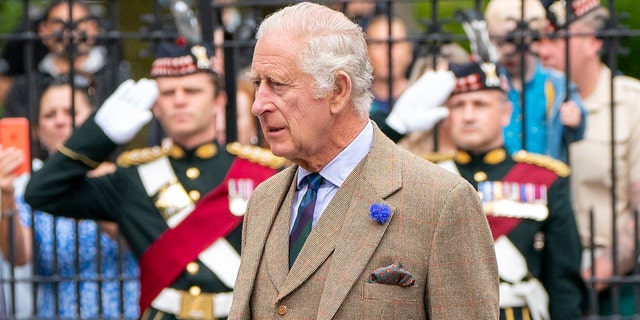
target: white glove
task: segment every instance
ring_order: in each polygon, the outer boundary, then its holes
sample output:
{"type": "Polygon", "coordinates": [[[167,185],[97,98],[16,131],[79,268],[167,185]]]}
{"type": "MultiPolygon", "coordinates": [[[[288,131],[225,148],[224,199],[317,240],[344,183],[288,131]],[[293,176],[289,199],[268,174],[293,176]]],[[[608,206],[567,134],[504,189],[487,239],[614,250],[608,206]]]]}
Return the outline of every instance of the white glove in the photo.
{"type": "Polygon", "coordinates": [[[121,144],[129,142],[142,127],[152,119],[153,115],[150,110],[158,96],[158,89],[155,81],[148,79],[142,79],[137,82],[130,79],[121,84],[116,90],[103,104],[98,111],[95,117],[95,122],[114,143],[121,144]]]}
{"type": "Polygon", "coordinates": [[[533,320],[550,320],[549,309],[549,299],[548,294],[541,283],[536,279],[534,278],[527,281],[511,285],[515,293],[521,295],[525,300],[531,314],[533,320]]]}
{"type": "Polygon", "coordinates": [[[447,117],[449,113],[448,109],[442,105],[454,90],[455,86],[455,77],[451,71],[446,70],[430,71],[424,74],[400,96],[386,120],[387,125],[388,125],[399,133],[403,134],[416,131],[429,130],[433,128],[439,121],[447,117]]]}

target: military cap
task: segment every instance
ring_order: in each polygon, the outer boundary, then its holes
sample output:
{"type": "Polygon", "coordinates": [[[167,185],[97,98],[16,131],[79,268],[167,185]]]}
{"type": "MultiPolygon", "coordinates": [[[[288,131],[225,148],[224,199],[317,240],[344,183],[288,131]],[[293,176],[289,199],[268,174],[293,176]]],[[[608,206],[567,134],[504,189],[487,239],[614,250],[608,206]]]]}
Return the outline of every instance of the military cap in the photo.
{"type": "Polygon", "coordinates": [[[449,64],[449,70],[452,71],[456,79],[456,85],[452,95],[483,90],[495,90],[506,91],[506,81],[503,76],[500,76],[496,64],[489,62],[468,62],[470,63],[456,64],[449,64]]]}
{"type": "Polygon", "coordinates": [[[567,14],[571,13],[574,21],[578,19],[593,10],[601,6],[600,0],[541,0],[547,13],[547,18],[553,28],[557,30],[566,28],[569,23],[568,19],[569,15],[567,14]],[[571,7],[567,6],[570,1],[571,7]]]}
{"type": "Polygon", "coordinates": [[[163,77],[170,77],[183,76],[199,72],[206,72],[213,73],[219,76],[223,74],[222,66],[220,61],[214,57],[213,51],[210,47],[200,44],[193,44],[179,43],[175,44],[165,43],[161,43],[158,48],[157,54],[152,66],[150,74],[152,78],[163,77]]]}

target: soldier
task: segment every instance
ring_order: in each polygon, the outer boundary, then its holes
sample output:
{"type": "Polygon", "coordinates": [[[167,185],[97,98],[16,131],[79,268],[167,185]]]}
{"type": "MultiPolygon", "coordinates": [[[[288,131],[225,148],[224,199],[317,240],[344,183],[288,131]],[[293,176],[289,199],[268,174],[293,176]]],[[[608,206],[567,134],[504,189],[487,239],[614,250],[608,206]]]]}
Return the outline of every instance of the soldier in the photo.
{"type": "Polygon", "coordinates": [[[209,49],[199,45],[170,46],[162,44],[150,74],[155,80],[126,81],[115,92],[70,138],[31,179],[24,198],[33,208],[50,212],[63,212],[70,217],[118,222],[121,230],[140,262],[141,293],[140,304],[143,319],[172,319],[179,318],[202,319],[225,318],[229,311],[239,260],[241,224],[245,204],[254,187],[274,173],[285,162],[266,150],[232,143],[223,147],[216,142],[216,117],[222,113],[227,102],[220,68],[209,49]],[[115,150],[118,145],[128,142],[155,114],[167,135],[165,146],[124,152],[118,159],[115,173],[102,177],[88,178],[86,173],[115,150]]]}
{"type": "Polygon", "coordinates": [[[478,191],[493,234],[500,279],[500,295],[501,319],[581,319],[581,304],[585,289],[580,274],[581,246],[569,198],[568,180],[569,169],[564,163],[546,156],[521,151],[510,157],[505,150],[502,129],[510,120],[512,107],[503,89],[504,80],[498,78],[489,63],[470,63],[450,66],[457,79],[456,87],[445,103],[450,113],[443,123],[450,131],[458,150],[453,158],[439,164],[468,180],[478,191]]]}

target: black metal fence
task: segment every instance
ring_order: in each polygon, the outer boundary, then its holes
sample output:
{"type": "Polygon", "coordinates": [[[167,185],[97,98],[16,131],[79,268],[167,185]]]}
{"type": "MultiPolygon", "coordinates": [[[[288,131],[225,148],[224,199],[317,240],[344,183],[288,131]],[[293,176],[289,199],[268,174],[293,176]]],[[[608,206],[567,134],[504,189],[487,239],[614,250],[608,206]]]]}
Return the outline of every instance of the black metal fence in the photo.
{"type": "MultiPolygon", "coordinates": [[[[34,229],[43,229],[32,234],[34,250],[33,260],[26,266],[17,268],[6,262],[2,264],[1,286],[7,306],[6,317],[13,319],[78,318],[82,315],[89,318],[136,318],[139,310],[131,308],[131,292],[138,289],[135,283],[137,273],[125,272],[135,267],[128,265],[126,245],[119,237],[109,240],[99,224],[86,226],[84,221],[54,224],[51,219],[40,223],[36,213],[28,212],[22,220],[34,229]],[[103,296],[108,292],[115,295],[116,304],[103,304],[103,296]],[[70,253],[71,264],[64,265],[56,259],[70,253]],[[67,247],[59,248],[50,244],[66,240],[67,247]],[[116,251],[102,252],[107,241],[114,241],[109,248],[116,251]],[[68,316],[55,316],[65,308],[68,316]],[[96,257],[94,262],[84,260],[86,256],[96,257]],[[107,267],[102,260],[109,260],[113,263],[107,267]],[[85,292],[94,292],[95,296],[87,297],[85,292]],[[79,300],[88,305],[82,307],[79,300]]],[[[65,49],[71,62],[79,54],[78,49],[88,42],[107,51],[103,89],[106,95],[97,95],[98,102],[115,89],[120,80],[127,77],[140,78],[147,76],[156,46],[163,41],[176,41],[182,28],[197,19],[203,41],[223,51],[226,83],[230,106],[236,106],[236,95],[242,70],[250,65],[255,31],[262,17],[293,1],[248,1],[184,0],[189,10],[178,13],[170,11],[173,0],[139,1],[98,0],[88,2],[92,19],[100,26],[95,42],[84,32],[75,32],[81,22],[62,23],[60,31],[53,35],[59,43],[68,40],[65,49]]],[[[345,12],[354,9],[350,6],[360,1],[374,5],[367,13],[349,13],[363,23],[373,13],[402,17],[411,30],[406,39],[389,39],[389,43],[408,39],[414,46],[414,61],[423,56],[433,59],[444,45],[455,43],[469,49],[469,41],[454,13],[456,9],[473,9],[481,12],[488,0],[354,1],[323,2],[345,12]]],[[[24,13],[22,23],[12,32],[0,34],[0,43],[4,45],[5,64],[0,63],[0,71],[10,78],[26,77],[28,88],[22,94],[31,117],[35,116],[38,93],[37,80],[34,74],[47,50],[38,31],[44,1],[24,0],[22,6],[24,13]],[[40,14],[34,13],[34,8],[41,8],[40,14]]],[[[606,279],[588,279],[590,297],[586,310],[585,319],[640,319],[640,265],[636,262],[630,273],[606,279]],[[598,294],[592,287],[596,282],[609,282],[612,316],[598,316],[598,294]],[[621,290],[631,290],[633,315],[620,315],[621,290]]],[[[599,35],[607,40],[603,60],[612,70],[620,70],[619,55],[631,53],[621,45],[621,41],[640,42],[640,30],[629,29],[620,18],[626,13],[617,11],[616,4],[625,0],[609,0],[605,5],[613,12],[610,23],[599,35]]],[[[236,108],[227,107],[227,141],[233,141],[237,139],[236,108]]],[[[525,25],[513,31],[514,41],[539,38],[540,34],[531,34],[525,25]]],[[[150,128],[125,148],[146,146],[153,132],[150,128]]],[[[636,230],[633,252],[638,257],[638,235],[636,230]]],[[[70,74],[86,75],[71,64],[70,74]]],[[[616,181],[614,165],[611,178],[613,186],[623,181],[616,181]]],[[[10,233],[21,226],[10,224],[10,233]]],[[[529,50],[529,46],[518,46],[518,50],[529,50]]],[[[7,259],[13,261],[12,252],[8,252],[7,259]]],[[[615,239],[619,230],[612,230],[615,239]]],[[[390,92],[394,83],[389,83],[390,92]]],[[[613,214],[614,226],[617,218],[613,214]]]]}

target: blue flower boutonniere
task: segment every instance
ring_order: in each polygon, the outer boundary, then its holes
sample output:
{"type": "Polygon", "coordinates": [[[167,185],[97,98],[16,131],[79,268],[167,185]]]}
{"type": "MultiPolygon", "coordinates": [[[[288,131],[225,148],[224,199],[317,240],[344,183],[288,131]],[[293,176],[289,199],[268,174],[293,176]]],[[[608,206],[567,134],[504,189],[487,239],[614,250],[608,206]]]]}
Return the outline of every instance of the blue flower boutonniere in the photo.
{"type": "Polygon", "coordinates": [[[370,210],[370,217],[375,221],[382,225],[383,224],[388,220],[391,214],[391,210],[390,209],[386,204],[380,203],[375,203],[371,205],[370,210]]]}

